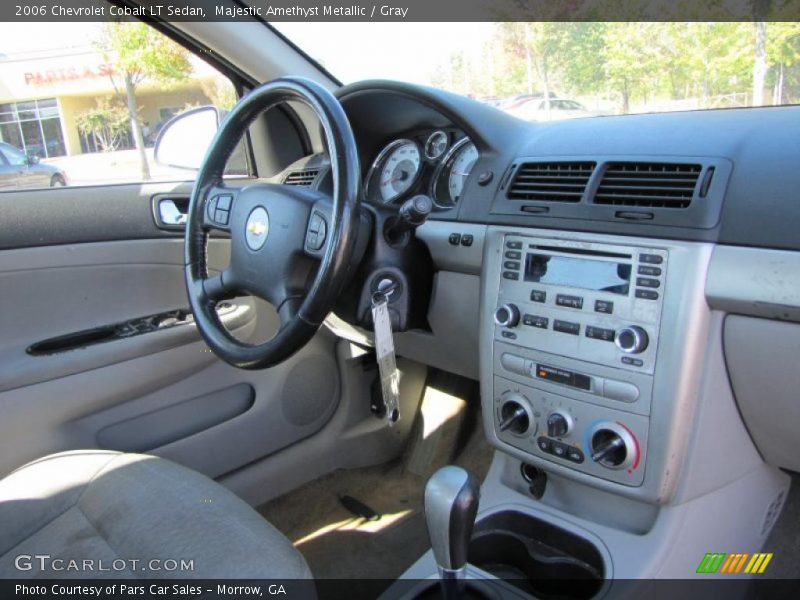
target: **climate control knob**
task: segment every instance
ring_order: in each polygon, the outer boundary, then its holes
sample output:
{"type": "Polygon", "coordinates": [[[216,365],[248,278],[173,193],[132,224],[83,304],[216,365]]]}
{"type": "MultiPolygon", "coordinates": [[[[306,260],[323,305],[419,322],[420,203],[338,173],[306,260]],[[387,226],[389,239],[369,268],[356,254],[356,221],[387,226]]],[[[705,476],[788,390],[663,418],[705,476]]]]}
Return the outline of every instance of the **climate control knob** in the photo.
{"type": "Polygon", "coordinates": [[[520,318],[520,312],[516,305],[509,303],[501,306],[496,309],[494,316],[495,323],[501,327],[512,328],[518,325],[520,318]]]}
{"type": "Polygon", "coordinates": [[[614,469],[623,469],[634,465],[637,459],[638,446],[632,434],[624,427],[616,423],[608,422],[599,424],[590,432],[590,456],[593,461],[607,468],[614,469]]]}
{"type": "Polygon", "coordinates": [[[529,432],[533,424],[533,416],[527,399],[523,396],[515,393],[508,396],[503,403],[500,409],[498,430],[501,432],[509,431],[517,435],[524,435],[529,432]]]}
{"type": "Polygon", "coordinates": [[[642,327],[631,325],[621,328],[616,332],[614,341],[616,346],[623,352],[630,354],[638,354],[644,352],[648,346],[649,342],[649,338],[647,333],[642,327]]]}
{"type": "Polygon", "coordinates": [[[547,436],[553,438],[558,438],[566,436],[572,430],[572,419],[570,415],[559,410],[550,414],[547,419],[547,436]]]}

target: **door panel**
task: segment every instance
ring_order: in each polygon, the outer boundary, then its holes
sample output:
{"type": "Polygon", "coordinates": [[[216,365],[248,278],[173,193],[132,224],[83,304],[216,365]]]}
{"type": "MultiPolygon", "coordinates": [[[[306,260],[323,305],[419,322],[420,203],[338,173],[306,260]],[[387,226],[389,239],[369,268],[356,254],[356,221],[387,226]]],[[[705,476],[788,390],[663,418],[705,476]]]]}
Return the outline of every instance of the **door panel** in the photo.
{"type": "MultiPolygon", "coordinates": [[[[187,307],[183,271],[182,232],[156,229],[151,202],[156,193],[189,194],[190,184],[151,184],[11,192],[0,194],[0,211],[16,224],[3,237],[0,264],[0,477],[28,461],[55,451],[99,447],[150,452],[170,458],[217,478],[310,436],[324,426],[338,405],[340,390],[333,335],[320,332],[307,347],[280,366],[262,371],[240,371],[220,362],[208,349],[192,322],[167,326],[136,335],[79,339],[74,349],[60,350],[57,344],[38,354],[29,353],[30,346],[44,340],[101,329],[187,307]]],[[[279,324],[274,309],[262,301],[244,298],[231,301],[235,308],[223,318],[237,337],[250,341],[267,339],[279,324]]],[[[222,269],[229,259],[229,241],[218,237],[209,243],[209,267],[222,269]]]]}

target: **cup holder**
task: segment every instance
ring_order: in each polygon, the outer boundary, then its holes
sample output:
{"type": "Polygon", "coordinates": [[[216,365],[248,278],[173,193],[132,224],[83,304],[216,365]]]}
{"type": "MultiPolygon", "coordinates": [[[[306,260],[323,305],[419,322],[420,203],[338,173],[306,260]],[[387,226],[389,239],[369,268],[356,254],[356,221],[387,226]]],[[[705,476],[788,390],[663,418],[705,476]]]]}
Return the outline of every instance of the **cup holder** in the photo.
{"type": "Polygon", "coordinates": [[[604,575],[604,564],[602,556],[594,545],[584,538],[540,519],[515,511],[503,511],[489,516],[476,524],[469,550],[469,563],[513,585],[526,593],[540,598],[585,599],[593,597],[602,587],[604,575]]]}

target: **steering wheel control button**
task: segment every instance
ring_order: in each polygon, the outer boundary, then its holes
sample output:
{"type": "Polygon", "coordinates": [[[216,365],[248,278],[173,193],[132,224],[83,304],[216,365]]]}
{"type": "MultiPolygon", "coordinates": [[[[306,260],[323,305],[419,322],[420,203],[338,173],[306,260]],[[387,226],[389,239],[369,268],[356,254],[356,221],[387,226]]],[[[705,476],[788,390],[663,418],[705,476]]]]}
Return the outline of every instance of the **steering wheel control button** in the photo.
{"type": "Polygon", "coordinates": [[[312,251],[319,251],[324,245],[327,234],[327,223],[320,213],[314,212],[310,218],[306,242],[307,248],[312,251]]]}
{"type": "Polygon", "coordinates": [[[232,199],[232,195],[221,195],[215,198],[216,202],[216,207],[218,210],[229,211],[231,207],[232,199]]]}
{"type": "Polygon", "coordinates": [[[613,342],[615,338],[615,331],[612,329],[603,328],[592,326],[587,326],[585,330],[585,334],[588,338],[610,342],[613,342]]]}
{"type": "Polygon", "coordinates": [[[229,219],[229,211],[217,209],[215,215],[214,221],[221,225],[228,225],[229,219]]]}
{"type": "Polygon", "coordinates": [[[449,240],[448,240],[450,244],[456,246],[460,244],[461,242],[461,234],[459,233],[451,233],[449,236],[449,240]]]}
{"type": "Polygon", "coordinates": [[[579,335],[580,331],[580,325],[581,324],[562,320],[555,319],[553,323],[553,330],[559,332],[574,335],[579,335]]]}
{"type": "Polygon", "coordinates": [[[258,206],[252,210],[246,222],[245,229],[245,240],[247,245],[250,250],[255,251],[260,250],[266,242],[269,231],[269,219],[268,214],[265,208],[258,206]]]}
{"type": "Polygon", "coordinates": [[[601,300],[596,300],[594,306],[595,312],[606,314],[613,314],[614,303],[609,301],[601,300]]]}
{"type": "Polygon", "coordinates": [[[566,307],[578,309],[582,309],[583,305],[583,298],[581,297],[563,294],[557,294],[556,301],[556,305],[566,307]]]}

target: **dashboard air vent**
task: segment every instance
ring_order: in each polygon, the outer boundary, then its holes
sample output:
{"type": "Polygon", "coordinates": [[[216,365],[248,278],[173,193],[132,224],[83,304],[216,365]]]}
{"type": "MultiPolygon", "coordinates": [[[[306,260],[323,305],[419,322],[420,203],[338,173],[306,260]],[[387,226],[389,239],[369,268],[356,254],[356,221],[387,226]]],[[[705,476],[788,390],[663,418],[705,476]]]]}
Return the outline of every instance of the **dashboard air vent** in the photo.
{"type": "Polygon", "coordinates": [[[319,172],[319,169],[304,169],[302,170],[292,171],[288,173],[283,182],[285,185],[302,186],[306,187],[311,186],[316,177],[319,172]]]}
{"type": "Polygon", "coordinates": [[[601,180],[593,200],[594,204],[663,208],[687,208],[691,203],[702,168],[699,164],[658,163],[646,162],[609,162],[606,166],[601,180]]]}
{"type": "Polygon", "coordinates": [[[521,165],[517,171],[509,187],[507,198],[514,200],[521,200],[555,202],[580,202],[590,177],[596,166],[596,162],[529,162],[521,165]]]}

